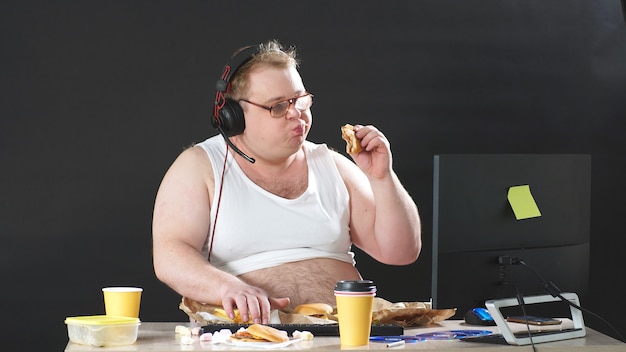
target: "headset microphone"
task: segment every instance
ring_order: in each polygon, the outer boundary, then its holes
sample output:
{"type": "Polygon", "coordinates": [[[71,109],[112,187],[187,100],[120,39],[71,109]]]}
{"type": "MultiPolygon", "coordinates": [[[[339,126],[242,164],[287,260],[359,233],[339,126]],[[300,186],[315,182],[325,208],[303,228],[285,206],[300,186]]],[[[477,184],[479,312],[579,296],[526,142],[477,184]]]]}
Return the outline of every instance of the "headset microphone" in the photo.
{"type": "Polygon", "coordinates": [[[233,144],[229,137],[228,137],[224,131],[221,126],[217,126],[217,128],[223,137],[230,148],[231,148],[238,154],[251,163],[255,163],[255,159],[249,156],[243,152],[233,144]]]}

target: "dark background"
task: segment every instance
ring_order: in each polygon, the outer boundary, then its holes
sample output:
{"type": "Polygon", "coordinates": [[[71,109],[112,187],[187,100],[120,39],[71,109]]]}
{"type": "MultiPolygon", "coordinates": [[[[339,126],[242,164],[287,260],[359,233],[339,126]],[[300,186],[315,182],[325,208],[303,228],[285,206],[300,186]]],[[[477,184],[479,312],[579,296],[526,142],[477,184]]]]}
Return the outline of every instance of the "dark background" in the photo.
{"type": "MultiPolygon", "coordinates": [[[[178,310],[179,297],[154,278],[151,260],[151,220],[153,200],[162,175],[183,148],[214,134],[209,122],[214,84],[228,56],[238,47],[275,38],[288,45],[297,45],[302,61],[301,72],[307,89],[315,94],[314,126],[309,139],[343,150],[338,126],[348,122],[377,125],[391,141],[396,171],[419,206],[423,220],[424,250],[418,262],[406,267],[383,266],[357,252],[357,260],[364,275],[377,281],[380,296],[392,300],[429,300],[432,215],[432,160],[437,153],[581,153],[592,154],[591,288],[581,302],[625,333],[624,234],[626,147],[624,120],[626,113],[626,28],[620,0],[522,0],[322,1],[3,1],[0,10],[0,223],[1,333],[8,350],[43,346],[50,350],[62,350],[67,341],[65,316],[103,314],[101,286],[136,285],[145,288],[140,319],[144,321],[185,321],[186,315],[178,310]]],[[[606,325],[588,315],[588,326],[613,335],[606,325]]]]}

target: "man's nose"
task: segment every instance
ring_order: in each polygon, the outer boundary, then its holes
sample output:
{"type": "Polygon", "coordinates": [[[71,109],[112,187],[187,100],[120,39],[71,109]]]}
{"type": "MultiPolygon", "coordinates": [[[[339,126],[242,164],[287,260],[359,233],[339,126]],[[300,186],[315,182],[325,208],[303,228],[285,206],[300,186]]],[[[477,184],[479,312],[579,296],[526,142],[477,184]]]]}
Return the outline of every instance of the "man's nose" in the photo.
{"type": "Polygon", "coordinates": [[[290,103],[288,107],[286,116],[288,119],[295,118],[299,118],[302,112],[296,108],[296,106],[295,102],[291,103],[290,103]]]}

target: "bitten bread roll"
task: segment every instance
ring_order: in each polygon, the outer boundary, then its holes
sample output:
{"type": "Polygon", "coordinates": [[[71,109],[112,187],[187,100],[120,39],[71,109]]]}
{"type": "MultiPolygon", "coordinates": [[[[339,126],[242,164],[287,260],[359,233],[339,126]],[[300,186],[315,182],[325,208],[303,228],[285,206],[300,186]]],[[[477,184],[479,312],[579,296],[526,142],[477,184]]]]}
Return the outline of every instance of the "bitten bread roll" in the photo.
{"type": "Polygon", "coordinates": [[[354,125],[347,124],[341,127],[342,137],[347,143],[346,148],[346,152],[349,154],[355,154],[361,152],[362,148],[360,144],[360,141],[356,138],[354,130],[354,125]]]}
{"type": "Polygon", "coordinates": [[[302,304],[295,307],[293,313],[300,314],[322,318],[325,318],[328,314],[332,314],[333,309],[330,305],[323,303],[311,303],[307,304],[302,304]]]}
{"type": "Polygon", "coordinates": [[[235,339],[240,341],[251,342],[285,342],[289,340],[287,333],[279,330],[275,328],[269,326],[258,324],[252,324],[245,329],[239,330],[235,334],[231,335],[231,339],[235,339]]]}

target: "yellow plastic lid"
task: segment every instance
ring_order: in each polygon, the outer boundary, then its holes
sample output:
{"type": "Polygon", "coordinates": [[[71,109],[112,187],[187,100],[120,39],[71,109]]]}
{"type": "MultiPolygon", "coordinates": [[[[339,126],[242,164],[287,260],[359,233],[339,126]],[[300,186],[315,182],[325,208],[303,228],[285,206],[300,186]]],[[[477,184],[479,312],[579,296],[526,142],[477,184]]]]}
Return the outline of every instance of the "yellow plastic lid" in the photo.
{"type": "Polygon", "coordinates": [[[95,316],[85,316],[67,317],[65,321],[66,324],[96,325],[108,325],[131,324],[136,324],[140,322],[138,318],[115,316],[97,315],[95,316]]]}

